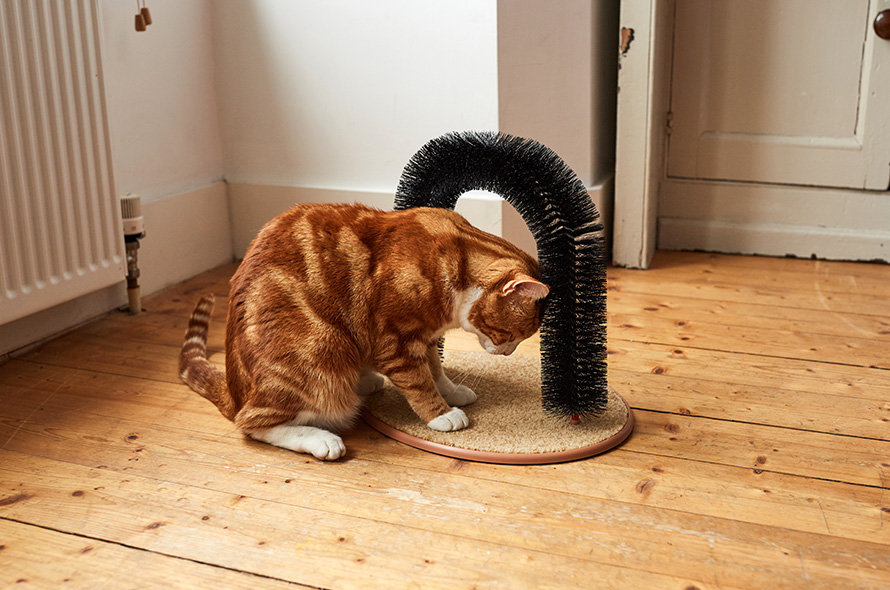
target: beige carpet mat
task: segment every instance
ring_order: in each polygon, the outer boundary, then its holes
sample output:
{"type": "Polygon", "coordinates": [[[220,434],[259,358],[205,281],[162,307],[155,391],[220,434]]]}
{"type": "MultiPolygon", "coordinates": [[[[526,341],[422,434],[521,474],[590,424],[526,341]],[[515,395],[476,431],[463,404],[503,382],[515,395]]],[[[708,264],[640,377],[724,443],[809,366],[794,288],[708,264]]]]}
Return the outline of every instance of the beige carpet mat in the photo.
{"type": "Polygon", "coordinates": [[[468,428],[454,432],[439,432],[426,427],[414,413],[404,398],[390,385],[368,399],[364,418],[374,427],[387,435],[424,450],[459,458],[499,463],[548,463],[573,460],[594,455],[614,447],[628,437],[633,427],[633,415],[623,398],[610,388],[607,408],[603,416],[574,423],[547,415],[541,406],[540,379],[540,359],[534,356],[514,355],[507,357],[484,353],[446,351],[444,366],[446,373],[453,382],[466,385],[478,394],[477,402],[463,407],[471,423],[468,428]]]}

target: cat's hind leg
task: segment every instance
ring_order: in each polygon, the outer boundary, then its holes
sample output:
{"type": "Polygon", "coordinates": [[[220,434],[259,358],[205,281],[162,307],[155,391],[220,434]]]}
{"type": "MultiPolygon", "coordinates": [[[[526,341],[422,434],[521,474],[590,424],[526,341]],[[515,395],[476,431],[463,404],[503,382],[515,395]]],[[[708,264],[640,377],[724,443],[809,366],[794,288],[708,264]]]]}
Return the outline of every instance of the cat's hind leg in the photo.
{"type": "Polygon", "coordinates": [[[236,416],[234,422],[245,434],[256,440],[296,452],[307,453],[321,460],[337,460],[345,454],[346,449],[341,437],[323,428],[308,424],[318,417],[312,412],[300,412],[296,417],[273,408],[246,406],[236,416]]]}
{"type": "Polygon", "coordinates": [[[250,437],[282,448],[297,452],[308,453],[320,460],[336,460],[343,456],[347,450],[340,436],[329,431],[316,427],[305,425],[282,424],[270,428],[246,432],[250,437]]]}

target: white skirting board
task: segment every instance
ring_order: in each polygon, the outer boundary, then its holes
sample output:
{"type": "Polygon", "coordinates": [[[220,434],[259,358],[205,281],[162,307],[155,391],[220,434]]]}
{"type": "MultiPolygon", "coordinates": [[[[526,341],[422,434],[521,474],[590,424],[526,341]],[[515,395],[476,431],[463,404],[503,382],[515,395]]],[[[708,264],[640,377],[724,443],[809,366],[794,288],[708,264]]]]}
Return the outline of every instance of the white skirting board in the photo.
{"type": "Polygon", "coordinates": [[[139,252],[140,280],[142,292],[150,294],[188,279],[207,270],[228,262],[233,259],[230,223],[227,204],[227,185],[223,182],[218,182],[203,188],[168,198],[144,204],[143,209],[147,237],[142,239],[139,252]]]}
{"type": "MultiPolygon", "coordinates": [[[[232,260],[231,237],[226,198],[226,185],[221,181],[208,186],[143,204],[143,211],[147,236],[142,239],[138,253],[141,291],[144,296],[180,282],[232,260]]],[[[119,283],[4,325],[0,329],[0,357],[21,348],[63,332],[126,303],[125,276],[121,275],[119,283]]]]}
{"type": "Polygon", "coordinates": [[[890,261],[890,192],[866,191],[773,185],[691,181],[668,179],[663,182],[659,202],[658,247],[663,249],[716,251],[720,252],[780,256],[812,257],[835,260],[890,261]]]}
{"type": "MultiPolygon", "coordinates": [[[[241,258],[258,232],[267,221],[298,203],[360,203],[386,210],[391,210],[395,198],[393,193],[379,191],[341,190],[322,188],[283,186],[233,182],[228,184],[228,190],[235,257],[241,258]]],[[[534,255],[536,250],[533,238],[527,227],[511,205],[498,196],[482,191],[474,191],[465,194],[459,199],[456,210],[463,215],[475,226],[490,233],[501,236],[534,255]]],[[[605,180],[587,190],[602,216],[608,238],[612,222],[612,208],[614,188],[614,177],[610,174],[605,180]]]]}

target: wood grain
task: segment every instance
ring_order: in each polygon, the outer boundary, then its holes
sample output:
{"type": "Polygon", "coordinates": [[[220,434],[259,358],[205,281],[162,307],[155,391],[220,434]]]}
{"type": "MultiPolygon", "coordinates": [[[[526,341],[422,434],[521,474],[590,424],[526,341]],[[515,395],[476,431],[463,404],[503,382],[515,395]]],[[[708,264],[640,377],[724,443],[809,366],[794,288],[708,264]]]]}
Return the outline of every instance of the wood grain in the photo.
{"type": "Polygon", "coordinates": [[[3,544],[0,550],[0,584],[5,588],[65,588],[91,590],[104,587],[179,588],[222,588],[236,590],[251,590],[257,587],[279,590],[310,587],[199,563],[75,534],[70,534],[0,518],[0,538],[3,544]]]}
{"type": "MultiPolygon", "coordinates": [[[[725,484],[726,478],[743,478],[748,482],[738,498],[728,498],[730,513],[745,521],[764,524],[774,523],[777,514],[783,517],[784,527],[824,533],[828,519],[847,536],[868,540],[883,538],[890,532],[878,529],[881,513],[876,507],[880,494],[878,489],[856,488],[857,502],[848,501],[849,490],[834,494],[837,481],[828,486],[807,477],[791,477],[773,470],[774,464],[754,460],[756,467],[700,464],[701,477],[691,480],[673,477],[684,471],[685,461],[673,461],[657,449],[648,457],[642,448],[631,451],[621,449],[599,458],[596,463],[580,462],[559,467],[574,474],[554,480],[548,478],[549,467],[524,472],[520,478],[511,477],[518,470],[480,464],[445,461],[433,465],[426,461],[415,461],[416,452],[396,444],[390,451],[388,460],[410,469],[430,469],[451,473],[456,464],[464,475],[471,468],[476,477],[521,484],[534,477],[537,486],[549,490],[605,498],[622,497],[625,502],[655,502],[663,493],[685,506],[692,498],[692,483],[696,484],[696,501],[702,503],[687,509],[700,511],[706,497],[719,494],[726,496],[732,492],[725,484]],[[571,484],[590,480],[595,472],[612,474],[601,485],[589,489],[571,484]],[[629,478],[635,485],[620,484],[601,489],[605,482],[626,482],[629,478]],[[778,504],[775,510],[760,510],[765,505],[778,504]],[[645,495],[636,489],[648,482],[645,495]]],[[[39,428],[41,424],[60,424],[73,415],[91,416],[91,420],[123,425],[117,434],[96,436],[94,426],[84,433],[68,433],[64,438],[80,440],[85,459],[78,459],[89,465],[102,455],[108,444],[153,426],[161,416],[166,427],[177,430],[170,437],[190,437],[200,433],[219,439],[242,438],[227,421],[220,419],[215,409],[184,387],[174,391],[162,384],[146,382],[146,388],[138,392],[127,386],[132,380],[118,376],[34,366],[23,363],[20,374],[33,385],[26,389],[12,387],[0,376],[0,393],[8,404],[8,415],[18,422],[30,416],[25,433],[19,429],[10,449],[29,448],[36,442],[26,440],[30,428],[39,428]],[[43,409],[38,416],[32,415],[48,396],[53,396],[53,407],[43,409]]],[[[364,429],[347,434],[347,443],[358,452],[371,449],[383,443],[364,429]]],[[[40,444],[41,456],[73,459],[70,443],[63,438],[57,442],[40,444]]],[[[6,445],[12,425],[4,424],[6,431],[0,431],[0,448],[6,445]]],[[[126,446],[120,451],[127,460],[125,467],[131,466],[130,449],[126,446]]],[[[712,515],[725,514],[720,510],[707,512],[712,515]]]]}
{"type": "MultiPolygon", "coordinates": [[[[590,460],[558,465],[521,467],[470,463],[427,454],[385,438],[361,423],[345,435],[347,458],[329,464],[246,439],[208,403],[177,380],[176,355],[192,305],[206,291],[219,295],[211,332],[211,360],[222,365],[226,286],[234,265],[224,266],[146,300],[147,313],[133,317],[114,313],[0,366],[0,578],[5,585],[26,578],[31,586],[99,587],[110,580],[177,587],[456,588],[876,588],[890,587],[890,432],[890,335],[886,291],[890,266],[659,252],[650,272],[610,269],[609,382],[635,407],[637,430],[622,447],[590,460]]],[[[446,337],[449,350],[479,350],[475,336],[456,332],[446,337]]],[[[538,354],[537,337],[522,344],[518,352],[538,354]]]]}

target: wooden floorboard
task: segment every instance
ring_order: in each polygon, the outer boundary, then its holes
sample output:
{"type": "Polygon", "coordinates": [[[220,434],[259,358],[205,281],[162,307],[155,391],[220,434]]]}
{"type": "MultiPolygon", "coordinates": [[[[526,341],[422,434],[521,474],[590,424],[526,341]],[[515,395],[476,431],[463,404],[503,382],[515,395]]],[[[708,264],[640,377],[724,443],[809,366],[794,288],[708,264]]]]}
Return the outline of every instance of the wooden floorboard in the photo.
{"type": "MultiPolygon", "coordinates": [[[[561,465],[522,467],[470,463],[424,453],[383,437],[362,423],[343,436],[349,452],[343,460],[329,464],[245,439],[213,407],[177,380],[176,355],[191,307],[205,291],[219,296],[210,338],[211,360],[222,364],[226,285],[235,266],[227,265],[147,299],[143,316],[114,313],[0,365],[0,586],[36,587],[407,588],[889,588],[890,580],[890,368],[890,266],[686,253],[659,252],[650,271],[609,270],[609,381],[633,406],[638,425],[628,442],[603,456],[561,465]]],[[[476,337],[454,333],[447,338],[449,349],[477,350],[476,337]]],[[[518,352],[537,353],[538,339],[532,338],[518,352]]]]}
{"type": "Polygon", "coordinates": [[[123,588],[137,586],[127,581],[139,581],[139,587],[165,588],[220,588],[228,590],[251,590],[258,587],[277,590],[307,588],[311,587],[200,563],[156,552],[147,551],[77,534],[71,534],[0,518],[0,538],[4,542],[2,559],[4,567],[1,579],[5,587],[25,588],[30,587],[94,590],[98,588],[123,588]]]}

